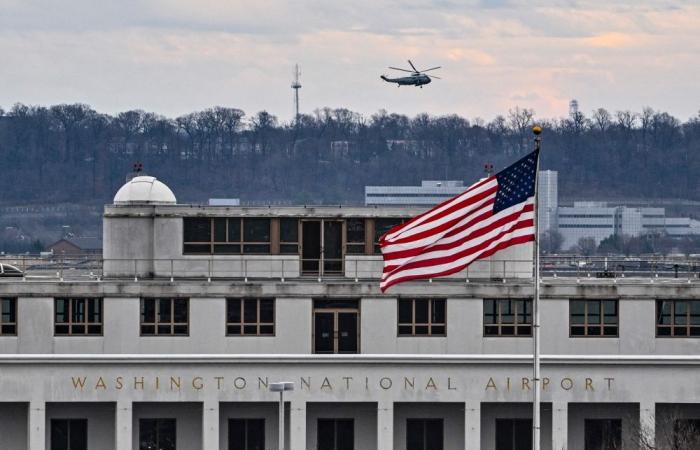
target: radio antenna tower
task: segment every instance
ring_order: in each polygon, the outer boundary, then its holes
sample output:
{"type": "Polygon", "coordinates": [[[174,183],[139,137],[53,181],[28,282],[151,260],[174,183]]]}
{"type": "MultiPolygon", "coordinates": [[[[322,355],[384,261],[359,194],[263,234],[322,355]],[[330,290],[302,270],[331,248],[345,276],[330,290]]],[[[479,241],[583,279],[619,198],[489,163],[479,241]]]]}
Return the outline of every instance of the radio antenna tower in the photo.
{"type": "Polygon", "coordinates": [[[299,89],[302,87],[300,81],[300,71],[299,66],[297,63],[294,70],[294,78],[291,87],[295,92],[294,96],[295,118],[295,122],[299,123],[298,122],[299,118],[299,89]]]}

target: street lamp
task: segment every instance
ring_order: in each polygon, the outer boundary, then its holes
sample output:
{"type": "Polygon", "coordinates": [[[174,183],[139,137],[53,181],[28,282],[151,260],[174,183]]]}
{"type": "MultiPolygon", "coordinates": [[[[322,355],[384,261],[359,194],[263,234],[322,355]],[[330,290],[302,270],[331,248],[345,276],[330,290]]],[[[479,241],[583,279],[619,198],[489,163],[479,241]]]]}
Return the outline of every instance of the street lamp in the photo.
{"type": "Polygon", "coordinates": [[[294,382],[278,382],[276,383],[269,383],[269,390],[272,392],[280,392],[279,409],[279,422],[278,426],[279,430],[278,441],[278,450],[284,450],[285,436],[285,417],[284,398],[283,400],[284,391],[294,391],[294,382]]]}

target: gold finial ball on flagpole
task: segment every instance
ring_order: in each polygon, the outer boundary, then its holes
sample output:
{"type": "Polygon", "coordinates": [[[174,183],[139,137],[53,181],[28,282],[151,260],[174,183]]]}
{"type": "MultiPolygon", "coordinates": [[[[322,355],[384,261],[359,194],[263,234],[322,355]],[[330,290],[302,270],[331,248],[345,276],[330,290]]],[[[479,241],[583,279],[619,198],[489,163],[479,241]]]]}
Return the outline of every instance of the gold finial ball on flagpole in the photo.
{"type": "Polygon", "coordinates": [[[533,134],[538,135],[540,135],[542,131],[542,128],[538,125],[534,125],[532,129],[533,134]]]}

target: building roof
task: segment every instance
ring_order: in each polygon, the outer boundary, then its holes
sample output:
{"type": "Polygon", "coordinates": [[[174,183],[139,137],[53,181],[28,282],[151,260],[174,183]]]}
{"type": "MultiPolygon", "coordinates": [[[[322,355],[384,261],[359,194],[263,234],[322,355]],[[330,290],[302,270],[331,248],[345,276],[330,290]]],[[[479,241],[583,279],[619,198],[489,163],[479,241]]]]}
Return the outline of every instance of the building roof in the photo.
{"type": "Polygon", "coordinates": [[[75,246],[82,250],[101,250],[103,245],[102,243],[102,239],[98,237],[89,237],[66,237],[62,238],[48,246],[47,248],[51,248],[55,246],[61,242],[66,242],[75,246]]]}
{"type": "Polygon", "coordinates": [[[153,205],[176,204],[176,198],[168,186],[151,176],[138,176],[131,179],[119,189],[114,198],[114,204],[148,204],[153,205]]]}

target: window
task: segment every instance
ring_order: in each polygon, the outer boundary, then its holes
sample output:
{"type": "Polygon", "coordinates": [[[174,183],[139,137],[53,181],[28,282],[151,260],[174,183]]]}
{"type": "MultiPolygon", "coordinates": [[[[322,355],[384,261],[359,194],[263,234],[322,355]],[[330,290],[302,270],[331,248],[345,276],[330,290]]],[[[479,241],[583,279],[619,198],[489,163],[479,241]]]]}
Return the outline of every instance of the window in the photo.
{"type": "Polygon", "coordinates": [[[188,335],[189,321],[189,299],[183,298],[145,298],[141,300],[141,322],[140,327],[142,336],[166,335],[167,336],[184,336],[188,335]]]}
{"type": "Polygon", "coordinates": [[[584,446],[585,450],[617,450],[621,448],[622,436],[622,423],[621,419],[585,419],[584,424],[584,446]]]}
{"type": "Polygon", "coordinates": [[[444,440],[443,419],[406,419],[406,450],[443,450],[444,440]]]}
{"type": "Polygon", "coordinates": [[[446,299],[398,299],[398,336],[446,336],[446,299]]]}
{"type": "Polygon", "coordinates": [[[176,419],[164,418],[151,418],[147,419],[139,419],[139,450],[149,450],[153,449],[162,450],[176,450],[176,419]]]}
{"type": "Polygon", "coordinates": [[[618,337],[618,325],[619,317],[617,300],[570,300],[570,337],[618,337]]]}
{"type": "Polygon", "coordinates": [[[365,254],[365,220],[361,218],[350,218],[346,220],[346,254],[365,254]]]}
{"type": "Polygon", "coordinates": [[[531,336],[532,332],[532,301],[529,299],[484,299],[484,336],[531,336]]]}
{"type": "Polygon", "coordinates": [[[229,419],[228,424],[228,450],[265,450],[265,419],[229,419]]]}
{"type": "Polygon", "coordinates": [[[51,419],[50,440],[50,448],[53,450],[87,450],[87,419],[51,419]]]}
{"type": "Polygon", "coordinates": [[[657,337],[700,337],[700,300],[657,300],[657,320],[656,333],[657,337]]]}
{"type": "Polygon", "coordinates": [[[280,218],[280,254],[299,254],[299,221],[295,218],[280,218]]]}
{"type": "Polygon", "coordinates": [[[102,305],[102,298],[57,298],[54,300],[55,314],[55,335],[101,335],[103,330],[102,305]]]}
{"type": "Polygon", "coordinates": [[[380,251],[379,240],[381,237],[383,235],[396,225],[403,223],[405,219],[397,218],[380,218],[375,220],[375,228],[374,245],[375,253],[377,254],[381,253],[380,251]]]}
{"type": "Polygon", "coordinates": [[[317,426],[317,450],[354,450],[354,419],[318,419],[317,426]]]}
{"type": "Polygon", "coordinates": [[[496,450],[532,450],[532,423],[531,419],[496,419],[496,450]]]}
{"type": "Polygon", "coordinates": [[[183,250],[184,254],[236,254],[245,253],[260,254],[271,253],[271,228],[270,219],[264,218],[183,218],[183,237],[184,241],[183,250]]]}
{"type": "Polygon", "coordinates": [[[238,299],[228,298],[226,301],[226,335],[264,336],[265,335],[270,336],[274,335],[274,299],[258,299],[254,298],[238,299]]]}
{"type": "Polygon", "coordinates": [[[0,298],[0,336],[8,336],[17,334],[17,298],[0,298]]]}
{"type": "Polygon", "coordinates": [[[673,450],[677,450],[696,449],[700,448],[700,419],[696,418],[691,419],[676,419],[673,423],[673,450]]]}

